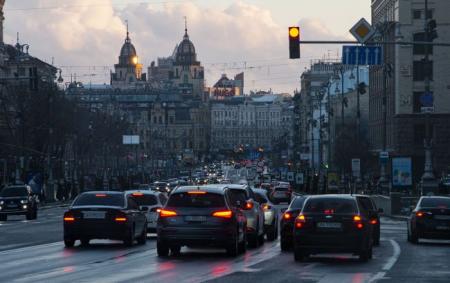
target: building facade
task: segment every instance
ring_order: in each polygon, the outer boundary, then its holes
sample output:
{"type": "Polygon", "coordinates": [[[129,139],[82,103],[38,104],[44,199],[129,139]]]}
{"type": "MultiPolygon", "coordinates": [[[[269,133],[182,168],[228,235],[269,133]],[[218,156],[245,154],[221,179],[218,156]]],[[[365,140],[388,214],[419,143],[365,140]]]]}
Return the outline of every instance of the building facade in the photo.
{"type": "MultiPolygon", "coordinates": [[[[421,97],[424,93],[426,73],[430,75],[431,90],[434,100],[434,112],[430,114],[433,151],[432,157],[435,175],[439,176],[448,168],[450,157],[448,146],[450,139],[450,130],[448,126],[450,119],[450,100],[449,96],[450,82],[450,70],[448,66],[448,47],[435,46],[430,48],[431,70],[427,72],[424,65],[425,49],[424,45],[386,45],[384,52],[385,67],[372,67],[370,73],[370,100],[369,133],[372,152],[376,153],[385,150],[389,152],[391,156],[411,157],[413,162],[413,177],[416,184],[424,172],[425,153],[424,146],[424,140],[426,136],[426,114],[422,113],[421,97]],[[386,119],[383,113],[383,98],[386,98],[386,119]]],[[[424,40],[425,7],[425,0],[404,1],[400,0],[372,0],[372,24],[378,28],[381,35],[378,40],[392,41],[401,40],[409,42],[424,40]]],[[[450,8],[450,2],[445,0],[429,1],[428,17],[437,21],[438,42],[450,42],[450,19],[446,13],[450,8]]]]}

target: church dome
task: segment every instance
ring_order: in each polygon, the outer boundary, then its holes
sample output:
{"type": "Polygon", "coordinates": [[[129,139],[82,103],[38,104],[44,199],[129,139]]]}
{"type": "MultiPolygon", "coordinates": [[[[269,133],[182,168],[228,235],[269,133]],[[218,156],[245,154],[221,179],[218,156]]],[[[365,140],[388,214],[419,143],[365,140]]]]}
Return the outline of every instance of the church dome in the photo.
{"type": "Polygon", "coordinates": [[[194,65],[198,64],[197,59],[196,53],[194,45],[190,40],[186,29],[185,34],[183,40],[182,40],[177,49],[175,61],[177,65],[194,65]]]}
{"type": "Polygon", "coordinates": [[[128,33],[127,32],[127,36],[123,45],[120,52],[119,59],[119,64],[123,65],[127,65],[132,64],[136,61],[137,55],[136,49],[132,43],[128,33]]]}

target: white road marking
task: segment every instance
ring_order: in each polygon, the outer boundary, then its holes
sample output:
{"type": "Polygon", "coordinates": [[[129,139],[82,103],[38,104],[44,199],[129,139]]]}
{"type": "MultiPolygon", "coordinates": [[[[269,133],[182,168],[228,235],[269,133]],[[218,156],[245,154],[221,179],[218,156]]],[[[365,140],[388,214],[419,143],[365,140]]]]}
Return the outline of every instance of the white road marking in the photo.
{"type": "Polygon", "coordinates": [[[391,239],[389,241],[393,248],[393,254],[383,266],[382,268],[382,272],[377,273],[369,279],[368,283],[376,282],[379,280],[383,279],[388,271],[391,270],[394,265],[395,265],[399,258],[401,253],[401,249],[399,245],[395,240],[391,239]]]}

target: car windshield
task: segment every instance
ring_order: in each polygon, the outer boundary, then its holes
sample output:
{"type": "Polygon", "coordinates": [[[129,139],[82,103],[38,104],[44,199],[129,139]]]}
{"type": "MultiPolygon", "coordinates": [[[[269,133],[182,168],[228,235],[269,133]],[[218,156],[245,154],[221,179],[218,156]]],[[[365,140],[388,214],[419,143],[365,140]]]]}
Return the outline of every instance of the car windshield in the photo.
{"type": "Polygon", "coordinates": [[[441,208],[450,208],[450,198],[423,198],[421,202],[420,207],[431,208],[436,208],[434,207],[441,208]]]}
{"type": "Polygon", "coordinates": [[[225,206],[224,196],[219,194],[212,193],[200,194],[177,193],[170,196],[167,206],[172,207],[187,207],[204,208],[221,207],[225,206]]]}
{"type": "Polygon", "coordinates": [[[156,196],[148,194],[132,194],[131,196],[136,203],[140,206],[152,206],[157,204],[158,202],[156,196]]]}
{"type": "Polygon", "coordinates": [[[78,197],[75,201],[73,205],[76,206],[111,206],[124,207],[125,204],[124,199],[124,195],[122,194],[108,194],[98,193],[96,194],[90,193],[86,194],[83,194],[78,197]]]}
{"type": "Polygon", "coordinates": [[[28,191],[26,187],[12,187],[10,188],[6,188],[0,193],[0,197],[19,197],[26,196],[28,195],[28,191]]]}
{"type": "Polygon", "coordinates": [[[291,203],[289,208],[292,209],[300,209],[302,208],[306,198],[304,197],[297,197],[291,202],[293,203],[291,203]]]}
{"type": "Polygon", "coordinates": [[[267,203],[268,201],[265,195],[266,194],[264,194],[260,192],[256,192],[255,195],[256,201],[259,203],[267,203]]]}
{"type": "Polygon", "coordinates": [[[280,191],[286,191],[290,190],[286,187],[275,187],[275,189],[273,190],[280,191]]]}
{"type": "Polygon", "coordinates": [[[312,198],[307,201],[304,208],[304,212],[310,213],[341,214],[352,214],[357,213],[356,205],[354,200],[350,199],[338,198],[312,198]]]}

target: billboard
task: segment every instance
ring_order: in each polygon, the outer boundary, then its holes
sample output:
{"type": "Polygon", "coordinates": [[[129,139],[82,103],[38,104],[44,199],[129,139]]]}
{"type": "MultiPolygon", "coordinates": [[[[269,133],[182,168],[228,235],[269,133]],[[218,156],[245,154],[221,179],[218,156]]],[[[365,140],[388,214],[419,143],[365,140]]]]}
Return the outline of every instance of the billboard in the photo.
{"type": "Polygon", "coordinates": [[[396,157],[392,158],[392,186],[397,187],[412,186],[413,183],[412,178],[412,159],[409,157],[396,157]]]}

